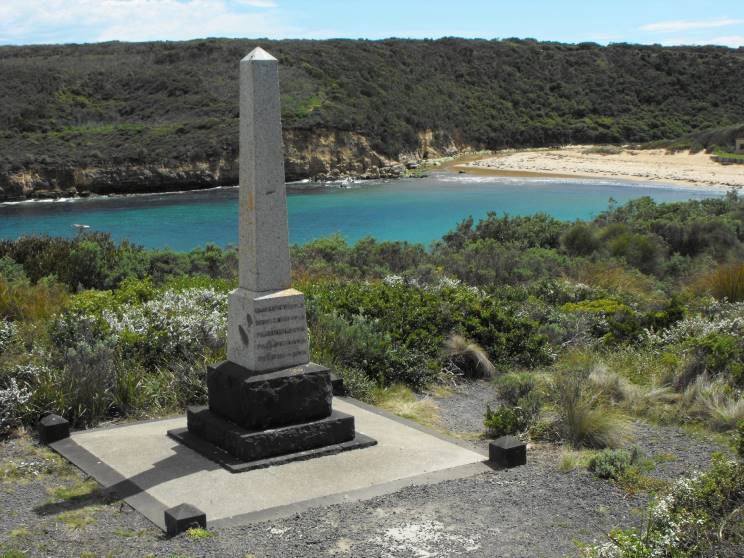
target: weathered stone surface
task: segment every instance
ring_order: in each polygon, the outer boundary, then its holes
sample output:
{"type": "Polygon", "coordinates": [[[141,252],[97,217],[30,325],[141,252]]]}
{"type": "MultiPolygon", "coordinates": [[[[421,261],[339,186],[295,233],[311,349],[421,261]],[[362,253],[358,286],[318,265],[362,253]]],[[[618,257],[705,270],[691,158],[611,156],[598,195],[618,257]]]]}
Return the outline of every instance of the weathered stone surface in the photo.
{"type": "Polygon", "coordinates": [[[48,414],[40,420],[37,427],[41,443],[50,444],[59,440],[69,437],[70,433],[69,426],[69,422],[61,416],[54,414],[48,414]]]}
{"type": "Polygon", "coordinates": [[[261,372],[281,369],[309,363],[309,348],[304,297],[298,290],[290,289],[268,293],[256,293],[239,288],[230,293],[228,309],[228,359],[252,371],[261,372]]]}
{"type": "Polygon", "coordinates": [[[516,438],[509,436],[505,436],[489,443],[489,461],[498,466],[510,468],[526,464],[526,444],[516,438]]]}
{"type": "Polygon", "coordinates": [[[314,421],[267,430],[248,430],[228,421],[204,407],[190,407],[187,411],[188,431],[216,445],[241,460],[250,461],[351,441],[355,436],[354,417],[337,411],[324,418],[314,421]]]}
{"type": "Polygon", "coordinates": [[[206,514],[194,506],[189,504],[184,503],[180,505],[164,510],[164,519],[168,536],[173,537],[191,528],[196,528],[200,527],[206,529],[206,514]]]}
{"type": "Polygon", "coordinates": [[[286,197],[284,175],[278,61],[261,48],[256,48],[240,62],[240,151],[239,286],[249,291],[258,292],[288,289],[291,284],[286,197]]]}
{"type": "Polygon", "coordinates": [[[332,402],[332,388],[329,369],[316,364],[310,364],[259,375],[228,360],[214,367],[209,367],[207,377],[209,406],[212,411],[247,429],[271,428],[324,418],[331,414],[332,402]]]}

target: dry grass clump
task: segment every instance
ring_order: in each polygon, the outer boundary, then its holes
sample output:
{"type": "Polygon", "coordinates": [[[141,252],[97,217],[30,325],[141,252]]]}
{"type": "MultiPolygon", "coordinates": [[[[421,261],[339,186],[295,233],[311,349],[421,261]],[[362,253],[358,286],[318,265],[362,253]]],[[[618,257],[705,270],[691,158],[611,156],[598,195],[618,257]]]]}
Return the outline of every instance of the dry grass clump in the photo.
{"type": "Polygon", "coordinates": [[[559,426],[563,439],[575,448],[615,448],[625,446],[631,438],[630,425],[626,419],[602,404],[602,395],[593,389],[587,374],[582,371],[562,372],[555,382],[556,405],[559,417],[559,426]]]}
{"type": "Polygon", "coordinates": [[[744,398],[740,394],[734,393],[721,380],[711,381],[707,376],[703,375],[687,386],[681,397],[682,404],[690,418],[704,420],[711,429],[718,431],[729,431],[734,429],[739,421],[744,419],[744,398]]]}
{"type": "Polygon", "coordinates": [[[660,304],[664,302],[665,297],[658,284],[653,278],[640,272],[615,263],[609,263],[601,262],[588,262],[578,267],[574,278],[582,283],[605,290],[612,294],[621,295],[628,295],[635,300],[650,304],[660,304]]]}
{"type": "Polygon", "coordinates": [[[374,401],[377,406],[394,414],[430,427],[437,427],[440,422],[439,410],[436,404],[431,398],[427,397],[419,399],[409,388],[401,384],[397,384],[384,388],[377,388],[374,392],[374,401]]]}
{"type": "Polygon", "coordinates": [[[589,375],[588,380],[595,392],[601,397],[638,415],[645,415],[649,414],[661,405],[673,404],[680,399],[680,395],[667,386],[646,388],[631,382],[624,377],[607,369],[607,367],[601,365],[595,367],[589,375]]]}
{"type": "Polygon", "coordinates": [[[698,284],[718,300],[726,299],[730,302],[736,302],[744,300],[744,263],[735,263],[731,264],[725,264],[720,266],[710,273],[702,277],[698,284]]]}
{"type": "Polygon", "coordinates": [[[444,348],[444,353],[456,366],[462,370],[465,376],[472,378],[477,378],[490,377],[495,374],[496,368],[491,362],[487,353],[481,346],[457,334],[453,334],[445,341],[444,348]]]}
{"type": "Polygon", "coordinates": [[[12,320],[35,321],[48,318],[57,313],[67,300],[68,295],[64,286],[56,282],[43,280],[35,284],[26,281],[8,281],[0,276],[0,319],[5,318],[12,320]]]}

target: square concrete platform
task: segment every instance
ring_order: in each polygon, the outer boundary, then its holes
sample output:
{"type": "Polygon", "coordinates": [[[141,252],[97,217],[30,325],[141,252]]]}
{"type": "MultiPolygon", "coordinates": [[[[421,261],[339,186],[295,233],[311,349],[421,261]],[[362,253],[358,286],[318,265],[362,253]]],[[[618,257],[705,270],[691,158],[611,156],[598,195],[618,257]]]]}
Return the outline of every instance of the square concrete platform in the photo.
{"type": "Polygon", "coordinates": [[[118,497],[124,499],[157,526],[164,530],[164,510],[182,503],[192,504],[207,514],[208,527],[215,528],[289,516],[313,507],[368,498],[392,492],[408,485],[434,483],[490,470],[486,456],[413,423],[348,398],[334,398],[334,408],[355,416],[357,432],[377,439],[377,446],[235,474],[168,437],[167,430],[185,427],[186,417],[136,423],[73,433],[71,437],[51,444],[52,448],[93,477],[118,497]]]}

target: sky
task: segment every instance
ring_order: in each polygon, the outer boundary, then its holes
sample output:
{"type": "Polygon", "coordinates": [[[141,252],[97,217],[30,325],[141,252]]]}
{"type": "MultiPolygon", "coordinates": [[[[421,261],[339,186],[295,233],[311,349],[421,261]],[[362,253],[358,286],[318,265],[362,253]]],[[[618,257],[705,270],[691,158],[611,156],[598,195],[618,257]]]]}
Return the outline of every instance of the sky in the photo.
{"type": "Polygon", "coordinates": [[[493,39],[515,37],[576,43],[590,41],[606,44],[612,42],[672,45],[687,44],[713,44],[734,47],[744,46],[744,2],[728,0],[707,1],[627,0],[555,0],[490,0],[104,0],[0,0],[0,44],[84,43],[110,41],[184,40],[209,37],[254,38],[359,38],[376,39],[392,37],[413,38],[436,38],[447,36],[493,39]]]}

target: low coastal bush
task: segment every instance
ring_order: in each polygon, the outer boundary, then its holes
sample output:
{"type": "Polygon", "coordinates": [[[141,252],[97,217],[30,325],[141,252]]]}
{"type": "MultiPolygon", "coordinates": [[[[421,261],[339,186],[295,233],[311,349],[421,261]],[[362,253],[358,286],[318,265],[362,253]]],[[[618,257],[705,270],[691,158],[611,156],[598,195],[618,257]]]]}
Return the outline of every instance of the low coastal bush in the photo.
{"type": "Polygon", "coordinates": [[[532,374],[524,372],[513,372],[505,374],[499,376],[495,381],[496,390],[500,398],[508,404],[513,406],[518,405],[521,400],[531,394],[535,388],[536,384],[535,380],[532,374]]]}
{"type": "Polygon", "coordinates": [[[588,467],[589,471],[593,472],[599,478],[616,480],[626,473],[631,466],[637,459],[636,454],[626,449],[605,449],[595,455],[589,460],[588,467]]]}
{"type": "MultiPolygon", "coordinates": [[[[491,411],[510,430],[517,429],[579,447],[622,447],[627,431],[624,413],[666,422],[691,422],[719,431],[731,431],[743,413],[744,365],[744,303],[732,301],[736,296],[712,289],[709,271],[735,271],[744,242],[739,234],[744,202],[733,192],[725,197],[661,205],[646,197],[609,209],[592,221],[565,223],[544,215],[514,217],[490,213],[478,223],[468,218],[429,248],[402,242],[380,242],[367,238],[350,246],[339,235],[291,248],[296,286],[306,294],[312,358],[337,370],[355,395],[371,401],[374,390],[400,384],[419,391],[433,383],[502,371],[495,387],[504,406],[491,411]]],[[[10,378],[31,395],[20,413],[30,422],[46,411],[62,412],[82,425],[113,415],[162,412],[204,398],[204,363],[224,357],[226,295],[235,286],[237,252],[210,245],[184,253],[143,248],[96,233],[69,238],[31,237],[0,241],[0,388],[8,390],[10,378]],[[40,370],[37,375],[23,375],[30,366],[40,370]]]]}
{"type": "Polygon", "coordinates": [[[0,385],[0,438],[10,433],[15,428],[21,425],[26,411],[26,405],[31,397],[31,393],[25,388],[18,385],[15,378],[9,378],[4,386],[0,385]]]}
{"type": "Polygon", "coordinates": [[[518,434],[527,430],[530,424],[530,416],[526,411],[519,407],[501,406],[493,410],[487,405],[484,423],[488,437],[496,438],[507,435],[513,435],[518,434]]]}
{"type": "Polygon", "coordinates": [[[744,466],[719,455],[714,457],[711,469],[707,472],[678,480],[666,494],[652,501],[647,513],[646,526],[641,533],[636,529],[612,531],[608,536],[609,542],[585,546],[582,551],[587,558],[641,558],[661,556],[678,558],[698,556],[739,556],[744,536],[744,523],[741,516],[744,503],[744,466]]]}

